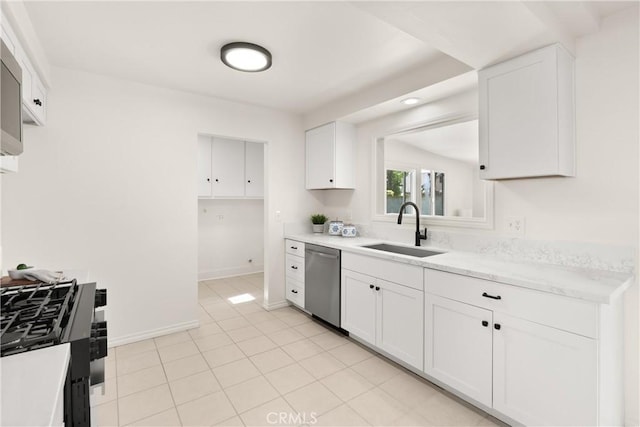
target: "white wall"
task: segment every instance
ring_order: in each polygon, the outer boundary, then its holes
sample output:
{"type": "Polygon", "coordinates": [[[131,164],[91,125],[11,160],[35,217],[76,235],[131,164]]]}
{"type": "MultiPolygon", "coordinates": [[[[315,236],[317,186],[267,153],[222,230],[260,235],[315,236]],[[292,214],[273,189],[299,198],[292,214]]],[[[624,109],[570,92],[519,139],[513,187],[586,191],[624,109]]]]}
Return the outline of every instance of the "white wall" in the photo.
{"type": "MultiPolygon", "coordinates": [[[[505,233],[505,216],[525,216],[525,238],[537,240],[589,242],[638,248],[639,232],[639,116],[639,50],[638,7],[604,18],[599,32],[578,39],[576,45],[576,108],[577,174],[576,178],[547,178],[500,181],[495,183],[495,229],[486,232],[499,235],[505,233]]],[[[467,95],[456,97],[358,125],[357,174],[356,189],[347,196],[338,192],[329,192],[325,197],[327,209],[337,212],[351,212],[355,222],[368,223],[374,213],[371,197],[375,177],[372,165],[374,140],[378,137],[395,133],[399,130],[455,111],[466,113],[477,108],[477,100],[467,95]]],[[[627,292],[625,299],[625,332],[626,424],[638,425],[640,421],[638,413],[638,283],[627,292]]]]}
{"type": "Polygon", "coordinates": [[[25,127],[25,152],[20,158],[20,172],[2,178],[2,259],[4,267],[24,262],[45,268],[88,268],[93,278],[109,291],[109,330],[111,344],[123,343],[193,324],[195,320],[198,244],[196,174],[198,133],[217,134],[266,142],[265,257],[265,306],[284,303],[283,223],[305,217],[318,207],[318,201],[304,190],[304,164],[289,159],[304,159],[303,131],[300,117],[264,108],[177,92],[87,73],[53,67],[53,86],[49,94],[48,121],[46,127],[25,127]],[[280,223],[275,211],[280,211],[280,223]]]}
{"type": "Polygon", "coordinates": [[[199,199],[198,204],[198,279],[202,280],[236,275],[262,271],[264,267],[264,205],[263,200],[249,199],[244,200],[210,199],[199,199]]]}
{"type": "Polygon", "coordinates": [[[374,146],[378,138],[422,125],[434,118],[449,117],[455,114],[466,116],[477,115],[478,100],[476,91],[470,91],[439,101],[363,123],[357,126],[357,145],[355,158],[356,180],[355,190],[350,191],[325,190],[324,199],[325,209],[331,216],[349,219],[350,215],[355,223],[366,223],[370,221],[375,210],[374,206],[373,193],[376,180],[376,175],[373,167],[374,157],[374,146]]]}

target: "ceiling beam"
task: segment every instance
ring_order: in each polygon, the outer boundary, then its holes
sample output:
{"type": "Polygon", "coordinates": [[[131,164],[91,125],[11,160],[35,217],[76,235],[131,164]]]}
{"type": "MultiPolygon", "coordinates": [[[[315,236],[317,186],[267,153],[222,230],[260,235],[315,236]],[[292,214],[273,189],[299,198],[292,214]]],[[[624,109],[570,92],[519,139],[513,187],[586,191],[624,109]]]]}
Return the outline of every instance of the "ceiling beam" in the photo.
{"type": "Polygon", "coordinates": [[[326,104],[304,115],[303,119],[306,130],[307,129],[335,120],[372,107],[403,95],[425,88],[471,71],[470,67],[453,58],[442,54],[438,59],[422,64],[402,73],[396,75],[377,83],[354,94],[349,94],[326,104]]]}
{"type": "Polygon", "coordinates": [[[521,3],[534,15],[547,30],[551,38],[556,42],[560,43],[571,53],[575,56],[575,37],[568,30],[567,26],[560,21],[547,2],[539,1],[522,1],[521,3]]]}
{"type": "Polygon", "coordinates": [[[410,2],[405,1],[365,2],[353,1],[354,6],[423,41],[428,45],[441,51],[476,69],[482,68],[540,47],[557,42],[562,43],[570,52],[574,50],[574,36],[556,16],[553,9],[547,6],[546,2],[510,1],[410,2]]]}

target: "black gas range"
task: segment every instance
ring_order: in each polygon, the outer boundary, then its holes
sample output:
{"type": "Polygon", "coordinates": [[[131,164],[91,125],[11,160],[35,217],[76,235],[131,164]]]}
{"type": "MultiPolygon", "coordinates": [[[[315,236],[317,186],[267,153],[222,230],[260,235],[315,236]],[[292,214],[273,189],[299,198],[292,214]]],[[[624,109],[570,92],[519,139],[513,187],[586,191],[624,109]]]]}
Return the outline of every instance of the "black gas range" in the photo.
{"type": "Polygon", "coordinates": [[[0,356],[7,356],[69,342],[71,351],[70,361],[64,389],[65,426],[87,427],[91,425],[90,402],[90,386],[104,382],[104,358],[107,354],[107,327],[103,312],[94,309],[106,305],[106,290],[97,290],[95,283],[79,284],[74,280],[52,284],[34,282],[26,285],[4,287],[0,289],[0,356]]]}

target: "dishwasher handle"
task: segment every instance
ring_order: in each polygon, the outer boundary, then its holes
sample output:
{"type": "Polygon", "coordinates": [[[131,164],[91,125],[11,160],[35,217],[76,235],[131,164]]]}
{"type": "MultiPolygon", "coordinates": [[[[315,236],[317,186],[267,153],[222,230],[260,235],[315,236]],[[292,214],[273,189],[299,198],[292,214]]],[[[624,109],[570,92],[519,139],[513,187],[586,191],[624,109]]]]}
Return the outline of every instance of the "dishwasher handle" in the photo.
{"type": "Polygon", "coordinates": [[[307,249],[306,252],[308,252],[314,255],[331,259],[338,259],[339,257],[339,255],[326,254],[326,253],[321,252],[307,249]]]}

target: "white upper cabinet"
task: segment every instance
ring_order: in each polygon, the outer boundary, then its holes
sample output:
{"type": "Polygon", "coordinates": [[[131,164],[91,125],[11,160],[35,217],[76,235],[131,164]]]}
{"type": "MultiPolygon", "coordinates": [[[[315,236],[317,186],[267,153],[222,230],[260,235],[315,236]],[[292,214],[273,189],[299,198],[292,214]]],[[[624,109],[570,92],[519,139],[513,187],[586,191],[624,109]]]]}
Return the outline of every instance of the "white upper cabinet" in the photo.
{"type": "Polygon", "coordinates": [[[339,122],[332,122],[306,131],[306,189],[353,189],[355,184],[354,163],[356,133],[353,125],[339,122]]]}
{"type": "Polygon", "coordinates": [[[245,197],[251,197],[262,198],[264,195],[264,144],[251,142],[245,142],[245,197]]]}
{"type": "Polygon", "coordinates": [[[14,55],[21,68],[22,74],[22,88],[23,122],[31,124],[42,125],[46,123],[47,90],[36,71],[34,66],[12,30],[4,16],[2,16],[1,24],[2,30],[0,32],[2,39],[14,55]]]}
{"type": "Polygon", "coordinates": [[[574,85],[574,59],[562,46],[556,44],[523,55],[479,71],[480,179],[503,179],[550,176],[575,176],[574,85]]]}
{"type": "Polygon", "coordinates": [[[31,63],[25,53],[19,47],[16,51],[16,59],[19,63],[22,70],[22,83],[23,115],[23,122],[31,124],[44,125],[46,121],[46,111],[45,107],[46,103],[46,90],[37,74],[34,70],[31,63]]]}
{"type": "Polygon", "coordinates": [[[211,162],[212,144],[211,137],[202,135],[198,135],[198,197],[211,197],[211,162]]]}
{"type": "Polygon", "coordinates": [[[203,198],[262,198],[264,193],[264,151],[263,144],[223,138],[199,135],[198,140],[198,197],[203,198]]]}
{"type": "Polygon", "coordinates": [[[236,140],[214,137],[212,144],[212,164],[211,171],[212,193],[212,197],[240,197],[244,196],[244,170],[245,166],[244,149],[244,142],[236,140]]]}

